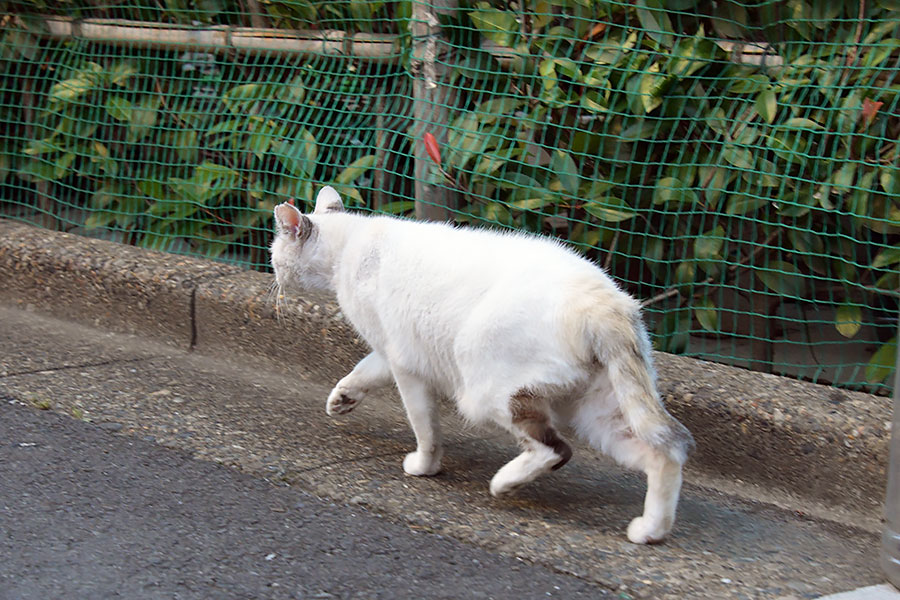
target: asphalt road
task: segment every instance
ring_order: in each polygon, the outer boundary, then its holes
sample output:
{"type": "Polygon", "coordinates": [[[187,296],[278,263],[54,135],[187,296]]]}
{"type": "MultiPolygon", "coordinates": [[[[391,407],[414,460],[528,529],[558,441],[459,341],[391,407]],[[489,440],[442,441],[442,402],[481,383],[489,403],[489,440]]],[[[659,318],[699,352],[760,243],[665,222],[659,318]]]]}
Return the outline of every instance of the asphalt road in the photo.
{"type": "Polygon", "coordinates": [[[11,600],[138,598],[296,598],[344,599],[383,598],[597,598],[605,590],[576,578],[386,521],[361,509],[341,505],[134,438],[113,435],[101,427],[18,403],[7,395],[0,406],[0,599],[11,600]]]}

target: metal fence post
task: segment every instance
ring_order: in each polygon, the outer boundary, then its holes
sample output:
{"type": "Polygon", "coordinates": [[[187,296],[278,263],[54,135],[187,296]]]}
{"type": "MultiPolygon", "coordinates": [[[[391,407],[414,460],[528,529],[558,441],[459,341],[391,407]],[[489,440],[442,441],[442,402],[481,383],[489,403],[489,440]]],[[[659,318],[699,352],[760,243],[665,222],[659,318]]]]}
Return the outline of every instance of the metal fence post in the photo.
{"type": "Polygon", "coordinates": [[[412,151],[414,158],[415,190],[415,214],[418,219],[443,221],[452,219],[450,208],[457,208],[458,193],[448,187],[435,185],[432,162],[426,152],[423,140],[424,133],[429,132],[435,136],[440,146],[444,146],[447,140],[448,124],[451,117],[451,101],[454,90],[445,82],[450,70],[446,57],[440,55],[449,48],[441,35],[441,27],[437,15],[454,11],[457,7],[457,0],[427,0],[413,2],[412,18],[410,22],[413,37],[412,62],[414,71],[413,92],[413,119],[412,151]]]}
{"type": "MultiPolygon", "coordinates": [[[[900,346],[898,346],[893,397],[893,417],[890,447],[890,456],[888,468],[888,480],[885,507],[885,525],[882,537],[882,567],[889,581],[900,590],[900,346]]],[[[900,342],[900,321],[898,321],[898,342],[900,342]]]]}

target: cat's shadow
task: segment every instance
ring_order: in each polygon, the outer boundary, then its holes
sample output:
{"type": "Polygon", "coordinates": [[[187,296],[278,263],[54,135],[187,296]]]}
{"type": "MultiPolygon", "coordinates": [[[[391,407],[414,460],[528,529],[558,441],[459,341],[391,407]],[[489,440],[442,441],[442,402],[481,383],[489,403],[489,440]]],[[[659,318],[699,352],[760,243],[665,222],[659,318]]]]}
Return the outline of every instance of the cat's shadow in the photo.
{"type": "Polygon", "coordinates": [[[486,452],[486,445],[480,439],[459,440],[448,446],[444,461],[445,470],[439,476],[448,486],[463,493],[470,492],[483,498],[481,502],[494,508],[511,512],[552,514],[570,521],[585,524],[595,524],[598,516],[584,507],[602,507],[608,516],[610,507],[619,507],[628,512],[643,499],[643,482],[640,474],[628,472],[618,467],[605,464],[589,449],[581,449],[569,464],[559,470],[545,475],[506,496],[494,498],[489,495],[487,488],[492,477],[505,463],[516,456],[515,445],[510,445],[509,451],[498,455],[495,447],[492,452],[486,452]]]}

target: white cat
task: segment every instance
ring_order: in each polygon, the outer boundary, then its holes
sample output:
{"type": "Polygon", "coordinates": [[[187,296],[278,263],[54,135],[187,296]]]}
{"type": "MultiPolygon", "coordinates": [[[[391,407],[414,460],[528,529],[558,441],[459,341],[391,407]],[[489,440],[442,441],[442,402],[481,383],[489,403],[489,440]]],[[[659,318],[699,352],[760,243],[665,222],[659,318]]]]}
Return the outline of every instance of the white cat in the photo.
{"type": "Polygon", "coordinates": [[[495,423],[513,434],[524,451],[494,474],[489,491],[499,497],[566,463],[573,452],[557,432],[559,427],[571,427],[577,435],[624,465],[646,472],[648,485],[643,515],[632,520],[626,534],[635,543],[659,542],[672,528],[682,480],[681,468],[693,443],[690,433],[665,410],[656,391],[650,344],[635,300],[622,291],[599,268],[554,241],[538,237],[344,212],[339,194],[327,186],[317,196],[314,212],[304,216],[290,203],[275,207],[277,234],[271,249],[271,260],[280,290],[319,289],[335,293],[342,311],[373,350],[329,393],[326,408],[329,415],[347,414],[374,389],[396,382],[417,441],[417,450],[407,455],[402,466],[409,475],[428,476],[440,472],[443,453],[436,398],[453,398],[461,414],[472,423],[495,423]]]}

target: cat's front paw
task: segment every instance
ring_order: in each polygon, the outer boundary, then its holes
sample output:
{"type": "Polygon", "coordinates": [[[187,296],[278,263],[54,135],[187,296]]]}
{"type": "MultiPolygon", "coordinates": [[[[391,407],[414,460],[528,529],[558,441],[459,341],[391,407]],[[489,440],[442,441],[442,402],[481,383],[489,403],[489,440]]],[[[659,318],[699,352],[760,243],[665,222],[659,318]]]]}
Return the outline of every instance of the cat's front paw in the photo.
{"type": "Polygon", "coordinates": [[[338,385],[330,393],[326,403],[326,411],[329,416],[343,415],[351,411],[362,401],[365,396],[363,392],[340,385],[338,385]]]}
{"type": "Polygon", "coordinates": [[[403,462],[403,469],[408,475],[417,476],[433,476],[440,472],[441,468],[441,453],[431,454],[419,451],[407,454],[403,462]]]}
{"type": "Polygon", "coordinates": [[[658,521],[654,522],[644,517],[637,517],[632,520],[627,529],[627,537],[632,543],[639,544],[653,544],[661,542],[669,532],[672,527],[658,521]]]}

